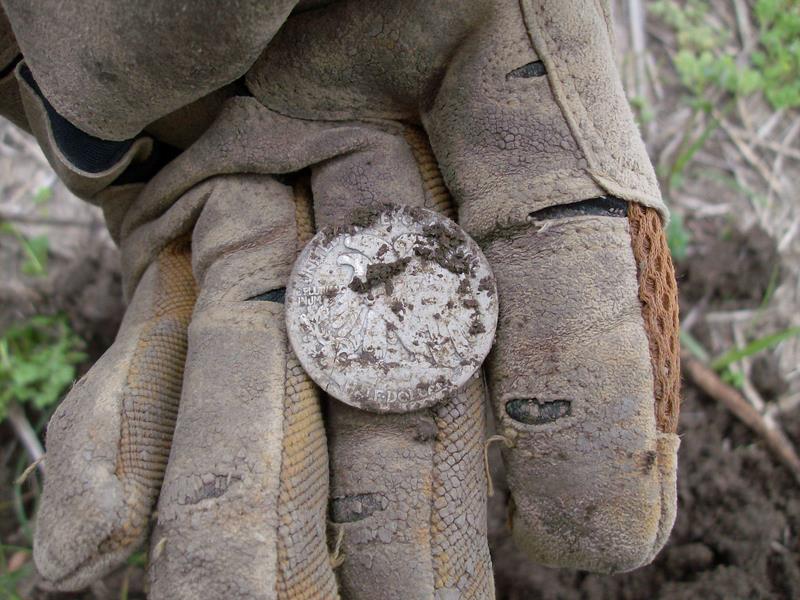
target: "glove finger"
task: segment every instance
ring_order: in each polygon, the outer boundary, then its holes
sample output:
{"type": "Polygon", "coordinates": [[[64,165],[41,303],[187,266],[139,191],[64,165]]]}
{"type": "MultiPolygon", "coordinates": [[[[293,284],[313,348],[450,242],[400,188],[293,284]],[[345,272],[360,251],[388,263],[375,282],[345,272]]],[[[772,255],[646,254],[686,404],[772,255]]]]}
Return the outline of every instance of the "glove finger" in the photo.
{"type": "Polygon", "coordinates": [[[675,380],[678,370],[650,357],[652,347],[673,347],[677,329],[671,312],[661,329],[646,328],[636,267],[654,269],[674,287],[658,296],[660,305],[675,307],[674,279],[663,255],[634,255],[628,220],[591,213],[592,199],[616,196],[664,211],[655,176],[629,110],[615,67],[607,17],[599,2],[581,1],[522,0],[519,4],[497,4],[454,52],[436,97],[422,117],[449,187],[459,204],[460,224],[481,243],[497,278],[501,316],[487,372],[500,430],[514,447],[504,452],[513,499],[512,510],[515,540],[533,558],[551,565],[602,571],[628,570],[651,560],[669,532],[674,514],[676,436],[658,429],[655,409],[665,395],[656,383],[662,371],[675,380]]]}
{"type": "MultiPolygon", "coordinates": [[[[481,368],[457,396],[436,406],[432,410],[437,430],[433,451],[431,538],[434,585],[437,600],[484,600],[494,597],[494,580],[487,539],[487,482],[483,459],[483,453],[486,424],[485,419],[486,391],[481,368]]],[[[424,206],[451,218],[455,218],[455,206],[444,183],[428,139],[422,130],[410,127],[404,132],[421,174],[425,196],[424,206]]]]}
{"type": "MultiPolygon", "coordinates": [[[[327,440],[320,406],[321,396],[319,389],[305,372],[287,342],[287,356],[284,410],[284,433],[278,506],[278,536],[277,559],[278,568],[277,595],[278,600],[310,600],[318,598],[332,599],[338,597],[337,586],[326,540],[329,481],[329,470],[327,440]]],[[[314,230],[310,185],[304,177],[294,185],[295,215],[299,251],[313,236],[314,230]]]]}
{"type": "Polygon", "coordinates": [[[339,549],[342,560],[337,572],[342,592],[349,598],[398,598],[485,599],[494,597],[494,585],[486,535],[486,481],[482,457],[485,423],[483,382],[475,376],[457,396],[431,409],[404,415],[379,415],[357,410],[333,399],[329,400],[327,415],[332,472],[331,495],[331,518],[341,538],[339,549]]]}
{"type": "Polygon", "coordinates": [[[242,175],[209,179],[204,184],[208,198],[193,232],[193,263],[201,291],[189,331],[189,347],[184,388],[172,452],[159,502],[158,522],[153,535],[149,576],[151,598],[336,598],[336,584],[326,545],[326,507],[328,491],[327,450],[317,392],[287,346],[281,293],[297,251],[297,229],[310,230],[309,212],[297,207],[291,189],[266,176],[242,175]]]}
{"type": "Polygon", "coordinates": [[[186,350],[186,331],[197,292],[191,270],[189,243],[179,241],[162,250],[136,289],[114,344],[73,388],[54,414],[47,428],[47,475],[38,514],[33,553],[39,572],[55,589],[79,589],[124,562],[146,537],[150,513],[157,497],[168,456],[179,401],[186,350]]]}
{"type": "Polygon", "coordinates": [[[674,521],[675,459],[678,437],[660,428],[655,415],[663,413],[662,398],[655,395],[650,339],[658,346],[668,334],[646,329],[639,297],[639,285],[628,223],[626,218],[590,216],[549,220],[546,230],[520,232],[509,239],[492,241],[485,250],[493,265],[503,306],[495,347],[488,361],[488,374],[499,430],[513,448],[503,450],[512,497],[511,522],[516,543],[535,559],[546,564],[609,572],[630,570],[650,561],[662,546],[674,521]]]}
{"type": "MultiPolygon", "coordinates": [[[[375,414],[349,407],[335,399],[329,399],[326,412],[331,460],[331,517],[339,539],[338,549],[343,563],[337,570],[342,593],[349,598],[492,598],[493,584],[486,535],[486,484],[481,452],[484,432],[483,382],[477,377],[459,395],[433,408],[406,414],[375,414]]],[[[346,224],[351,210],[386,202],[453,210],[424,135],[414,129],[388,131],[382,142],[364,150],[331,160],[313,171],[313,194],[318,226],[346,224]]]]}

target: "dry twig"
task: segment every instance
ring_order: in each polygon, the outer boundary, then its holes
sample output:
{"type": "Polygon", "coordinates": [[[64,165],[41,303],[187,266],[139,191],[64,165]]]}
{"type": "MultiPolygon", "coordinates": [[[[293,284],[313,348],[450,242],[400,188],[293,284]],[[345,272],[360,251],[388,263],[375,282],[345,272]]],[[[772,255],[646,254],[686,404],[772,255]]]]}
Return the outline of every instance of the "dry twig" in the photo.
{"type": "Polygon", "coordinates": [[[800,160],[800,150],[791,146],[791,141],[797,133],[797,124],[800,120],[799,118],[788,130],[783,142],[776,142],[765,139],[754,133],[729,124],[730,130],[735,133],[743,139],[752,144],[772,151],[779,155],[782,155],[796,160],[800,160]],[[788,137],[789,143],[786,142],[788,137]]]}
{"type": "Polygon", "coordinates": [[[763,161],[732,127],[730,123],[725,119],[717,111],[713,111],[714,116],[720,123],[721,128],[726,132],[728,136],[734,143],[744,159],[752,166],[770,187],[779,193],[783,192],[783,186],[776,180],[771,171],[763,161]]]}

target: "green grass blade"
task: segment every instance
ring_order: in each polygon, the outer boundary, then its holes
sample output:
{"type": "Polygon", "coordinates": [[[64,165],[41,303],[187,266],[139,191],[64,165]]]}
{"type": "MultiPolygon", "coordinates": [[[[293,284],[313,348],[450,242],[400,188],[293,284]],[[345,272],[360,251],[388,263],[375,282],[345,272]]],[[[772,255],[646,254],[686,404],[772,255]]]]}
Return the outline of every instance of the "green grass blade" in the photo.
{"type": "Polygon", "coordinates": [[[680,332],[680,341],[682,346],[698,359],[704,362],[708,362],[709,358],[709,354],[700,343],[688,331],[682,330],[680,332]]]}
{"type": "Polygon", "coordinates": [[[719,372],[738,360],[751,356],[776,345],[785,340],[800,334],[800,327],[792,327],[782,331],[762,337],[749,343],[743,348],[735,348],[726,352],[712,361],[710,365],[712,369],[719,372]]]}

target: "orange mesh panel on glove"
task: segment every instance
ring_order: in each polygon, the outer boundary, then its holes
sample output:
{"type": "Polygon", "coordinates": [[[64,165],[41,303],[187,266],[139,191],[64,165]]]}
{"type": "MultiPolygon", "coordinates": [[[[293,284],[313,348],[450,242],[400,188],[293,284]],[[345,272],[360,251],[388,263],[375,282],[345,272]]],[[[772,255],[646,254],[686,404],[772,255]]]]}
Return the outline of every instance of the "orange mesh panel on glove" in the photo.
{"type": "Polygon", "coordinates": [[[655,410],[658,428],[664,432],[674,433],[677,428],[680,404],[679,310],[676,280],[672,260],[658,211],[632,202],[628,211],[631,233],[632,247],[637,266],[639,286],[639,295],[642,305],[642,313],[649,343],[654,379],[655,410]]]}

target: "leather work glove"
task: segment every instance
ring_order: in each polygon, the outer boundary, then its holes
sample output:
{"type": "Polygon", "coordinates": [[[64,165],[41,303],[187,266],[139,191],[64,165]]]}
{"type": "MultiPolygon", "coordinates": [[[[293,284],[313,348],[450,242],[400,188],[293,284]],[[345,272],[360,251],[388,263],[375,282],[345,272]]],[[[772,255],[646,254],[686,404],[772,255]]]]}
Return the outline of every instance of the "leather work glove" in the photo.
{"type": "Polygon", "coordinates": [[[15,76],[27,123],[59,175],[79,194],[102,207],[122,254],[124,284],[130,303],[116,342],[62,402],[47,430],[47,476],[36,528],[34,555],[41,574],[56,589],[79,589],[119,565],[149,537],[150,598],[223,598],[486,599],[494,596],[486,532],[484,385],[480,376],[435,408],[402,414],[373,414],[321,396],[287,346],[282,292],[299,248],[320,227],[349,224],[354,211],[386,203],[427,207],[449,214],[482,246],[496,277],[500,306],[496,341],[484,369],[510,489],[509,522],[518,547],[538,563],[611,573],[649,563],[667,540],[675,515],[678,396],[677,302],[674,275],[662,228],[667,213],[614,66],[609,8],[602,0],[341,1],[196,3],[91,1],[68,7],[55,0],[2,0],[22,55],[15,76]]]}

